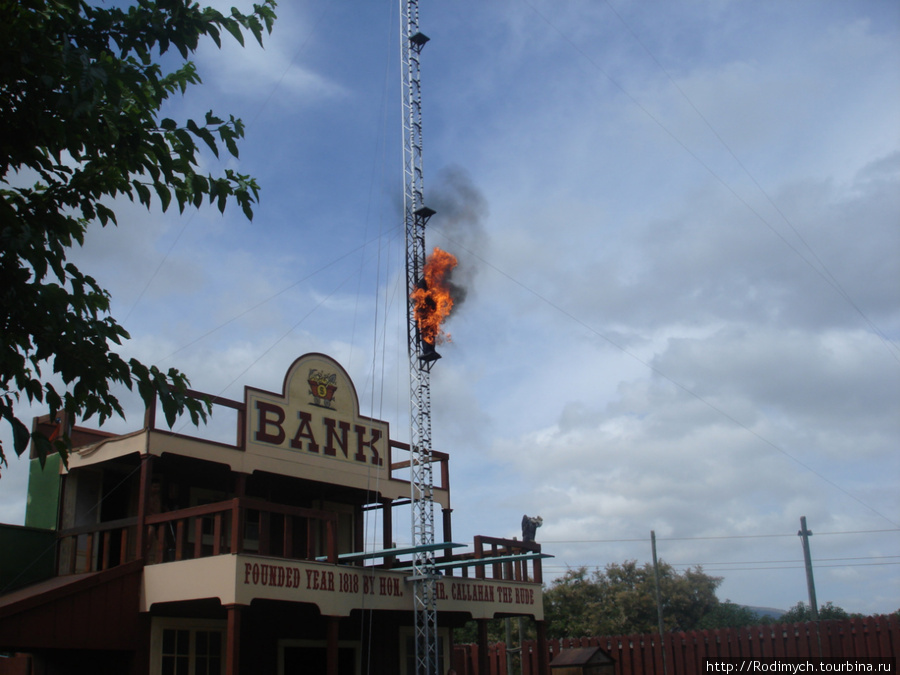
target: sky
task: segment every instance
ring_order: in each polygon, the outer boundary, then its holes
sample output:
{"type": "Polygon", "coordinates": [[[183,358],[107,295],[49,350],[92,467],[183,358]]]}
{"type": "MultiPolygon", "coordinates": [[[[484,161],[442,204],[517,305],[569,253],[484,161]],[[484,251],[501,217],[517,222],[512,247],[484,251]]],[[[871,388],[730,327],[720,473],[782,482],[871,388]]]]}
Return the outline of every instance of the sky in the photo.
{"type": "MultiPolygon", "coordinates": [[[[807,517],[818,601],[869,615],[900,609],[900,43],[900,4],[892,1],[762,0],[439,2],[421,0],[419,29],[431,38],[421,57],[426,204],[438,211],[427,227],[426,245],[443,247],[460,258],[454,279],[468,291],[445,326],[451,336],[431,374],[433,448],[450,454],[454,541],[471,542],[473,535],[520,537],[521,515],[540,516],[546,580],[571,569],[651,559],[651,530],[661,559],[681,570],[693,565],[723,579],[717,596],[740,604],[787,609],[808,598],[798,527],[807,517]]],[[[94,228],[72,259],[111,292],[113,314],[131,334],[121,353],[186,372],[198,390],[241,401],[245,384],[277,392],[293,359],[311,351],[329,353],[350,372],[365,413],[390,422],[393,439],[409,440],[400,120],[399,18],[397,0],[285,1],[266,47],[205,44],[194,57],[203,83],[165,106],[164,116],[200,119],[209,108],[247,124],[239,159],[204,156],[204,168],[216,174],[228,167],[255,177],[263,188],[251,223],[236,208],[163,213],[120,203],[118,228],[94,228]]],[[[0,522],[23,523],[28,463],[12,457],[0,480],[0,522]]],[[[142,423],[139,403],[127,397],[128,419],[109,428],[132,431],[142,423]]],[[[46,411],[21,405],[25,418],[46,411]]],[[[366,527],[377,542],[377,521],[366,527]]]]}

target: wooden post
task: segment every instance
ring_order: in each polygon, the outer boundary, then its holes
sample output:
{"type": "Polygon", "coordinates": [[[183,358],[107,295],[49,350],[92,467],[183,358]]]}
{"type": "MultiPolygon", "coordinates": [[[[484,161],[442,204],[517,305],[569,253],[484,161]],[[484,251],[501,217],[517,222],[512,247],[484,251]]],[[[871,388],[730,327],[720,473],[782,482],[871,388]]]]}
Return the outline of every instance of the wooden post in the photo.
{"type": "Polygon", "coordinates": [[[103,533],[102,544],[102,560],[101,569],[105,570],[109,568],[109,564],[112,532],[110,529],[103,533]]]}
{"type": "MultiPolygon", "coordinates": [[[[393,500],[389,499],[382,499],[381,503],[382,521],[383,530],[382,537],[382,548],[386,550],[394,547],[393,540],[393,525],[392,516],[393,500]]],[[[393,566],[395,559],[392,555],[384,558],[384,567],[389,568],[393,566]]]]}
{"type": "Polygon", "coordinates": [[[283,539],[282,543],[283,557],[288,558],[293,558],[293,517],[285,513],[283,520],[283,539]]]}
{"type": "MultiPolygon", "coordinates": [[[[452,542],[452,524],[451,520],[452,508],[442,509],[442,520],[443,542],[452,542]]],[[[449,558],[452,554],[452,548],[448,548],[444,550],[444,557],[449,558]]],[[[448,574],[452,574],[452,568],[448,570],[448,574]]]]}
{"type": "MultiPolygon", "coordinates": [[[[474,559],[479,560],[483,558],[483,547],[482,538],[479,534],[474,537],[474,559]]],[[[475,578],[480,579],[485,579],[485,574],[484,565],[475,565],[475,578]]]]}
{"type": "Polygon", "coordinates": [[[144,420],[144,429],[147,430],[154,429],[156,421],[157,394],[154,392],[151,403],[145,407],[144,420]]]}
{"type": "Polygon", "coordinates": [[[148,454],[141,457],[140,476],[138,507],[138,516],[136,546],[136,558],[146,561],[147,547],[147,529],[145,520],[148,513],[153,464],[153,456],[148,454]]]}
{"type": "Polygon", "coordinates": [[[478,671],[479,675],[491,675],[490,665],[488,639],[488,620],[484,619],[476,619],[477,627],[478,659],[478,671]]]}
{"type": "Polygon", "coordinates": [[[261,555],[270,555],[270,512],[266,511],[259,511],[259,548],[258,553],[261,555]]]}
{"type": "Polygon", "coordinates": [[[221,552],[222,522],[222,512],[218,512],[214,514],[213,523],[213,549],[212,556],[219,556],[221,552]]]}
{"type": "Polygon", "coordinates": [[[807,527],[806,517],[802,516],[800,520],[801,524],[801,528],[798,532],[798,536],[802,537],[802,548],[804,556],[810,610],[813,621],[818,621],[818,610],[815,587],[809,542],[809,537],[813,534],[807,527]]]}
{"type": "Polygon", "coordinates": [[[339,617],[331,616],[326,617],[326,675],[338,675],[339,653],[338,643],[339,633],[339,617]]]}
{"type": "Polygon", "coordinates": [[[230,553],[243,553],[244,527],[244,522],[245,514],[241,506],[240,502],[246,495],[246,488],[247,474],[241,473],[235,474],[235,498],[233,499],[231,521],[231,540],[230,553]]]}
{"type": "Polygon", "coordinates": [[[201,516],[196,516],[195,521],[194,536],[195,540],[194,545],[194,558],[196,559],[202,557],[203,519],[201,516]]]}
{"type": "Polygon", "coordinates": [[[93,553],[94,533],[90,531],[86,536],[87,540],[85,554],[84,567],[83,572],[87,573],[88,572],[94,571],[93,566],[93,553]]]}
{"type": "Polygon", "coordinates": [[[393,547],[392,518],[392,510],[393,500],[389,499],[382,499],[382,523],[383,527],[382,544],[382,549],[388,549],[393,547]]]}
{"type": "Polygon", "coordinates": [[[311,560],[317,557],[318,520],[308,517],[306,518],[307,530],[307,544],[306,559],[311,560]]]}
{"type": "Polygon", "coordinates": [[[239,675],[240,671],[240,654],[242,606],[233,604],[226,606],[227,612],[227,627],[226,642],[225,671],[226,675],[239,675]]]}
{"type": "Polygon", "coordinates": [[[166,529],[164,524],[161,523],[155,526],[151,526],[151,531],[155,532],[156,551],[154,559],[154,563],[159,563],[166,562],[165,557],[166,529]]]}
{"type": "Polygon", "coordinates": [[[124,564],[127,560],[128,546],[128,528],[124,527],[121,531],[120,552],[120,564],[124,564]]]}
{"type": "Polygon", "coordinates": [[[184,556],[184,539],[185,519],[179,519],[176,524],[175,560],[178,561],[182,560],[184,556]]]}
{"type": "Polygon", "coordinates": [[[549,654],[546,630],[546,624],[544,620],[535,621],[537,640],[536,650],[537,648],[538,675],[549,675],[549,654]]]}
{"type": "Polygon", "coordinates": [[[337,546],[336,519],[330,519],[326,521],[326,554],[329,563],[337,563],[337,546]]]}
{"type": "Polygon", "coordinates": [[[657,608],[658,628],[662,649],[663,675],[666,675],[668,671],[665,649],[665,638],[664,621],[660,587],[660,576],[657,555],[655,531],[651,530],[651,540],[652,558],[654,570],[655,588],[655,597],[657,608]]]}
{"type": "MultiPolygon", "coordinates": [[[[353,522],[354,526],[354,551],[365,551],[365,531],[364,514],[361,508],[357,507],[354,510],[353,522]]],[[[362,565],[362,561],[358,564],[362,565]]]]}
{"type": "Polygon", "coordinates": [[[800,520],[801,524],[801,528],[798,532],[798,536],[802,537],[802,545],[804,557],[809,599],[812,620],[815,624],[816,634],[816,638],[818,649],[818,656],[823,656],[822,643],[820,629],[817,603],[815,587],[809,542],[809,538],[813,533],[807,527],[806,517],[802,516],[800,520]]]}

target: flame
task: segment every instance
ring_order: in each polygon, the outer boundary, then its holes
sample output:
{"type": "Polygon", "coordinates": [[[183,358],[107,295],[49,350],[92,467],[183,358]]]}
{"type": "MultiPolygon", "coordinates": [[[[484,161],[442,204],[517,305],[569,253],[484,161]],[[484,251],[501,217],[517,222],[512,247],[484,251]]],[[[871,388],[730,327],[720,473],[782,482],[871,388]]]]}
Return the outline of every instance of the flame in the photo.
{"type": "Polygon", "coordinates": [[[450,341],[450,335],[443,331],[441,325],[450,312],[454,303],[449,282],[449,274],[458,264],[457,257],[436,247],[426,261],[423,279],[411,295],[414,305],[417,322],[422,340],[432,345],[450,341]]]}

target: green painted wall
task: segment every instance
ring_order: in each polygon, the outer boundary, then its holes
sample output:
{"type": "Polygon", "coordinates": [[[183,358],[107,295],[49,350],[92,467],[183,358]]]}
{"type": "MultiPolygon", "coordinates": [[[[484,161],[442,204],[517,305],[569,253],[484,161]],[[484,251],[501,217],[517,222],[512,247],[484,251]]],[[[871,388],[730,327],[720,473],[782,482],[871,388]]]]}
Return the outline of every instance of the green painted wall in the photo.
{"type": "Polygon", "coordinates": [[[61,457],[58,453],[47,456],[45,466],[41,467],[40,461],[36,459],[31,459],[25,519],[25,526],[29,527],[55,530],[57,526],[61,479],[60,472],[61,457]]]}

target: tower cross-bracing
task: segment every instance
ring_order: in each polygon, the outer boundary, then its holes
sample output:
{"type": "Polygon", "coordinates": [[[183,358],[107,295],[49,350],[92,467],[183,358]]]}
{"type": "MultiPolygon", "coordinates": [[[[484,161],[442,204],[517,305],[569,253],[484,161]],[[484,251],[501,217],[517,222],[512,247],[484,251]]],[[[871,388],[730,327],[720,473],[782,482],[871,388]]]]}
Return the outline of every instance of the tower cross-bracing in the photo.
{"type": "Polygon", "coordinates": [[[412,297],[422,278],[426,258],[424,234],[427,221],[434,212],[424,205],[422,150],[422,120],[420,74],[420,56],[427,39],[418,29],[418,0],[400,0],[401,25],[400,30],[401,54],[404,209],[406,250],[408,346],[410,386],[410,454],[413,546],[417,549],[413,559],[412,582],[414,586],[414,632],[416,675],[438,675],[438,644],[435,590],[434,525],[431,423],[430,372],[436,356],[432,348],[427,354],[420,332],[412,297]]]}

